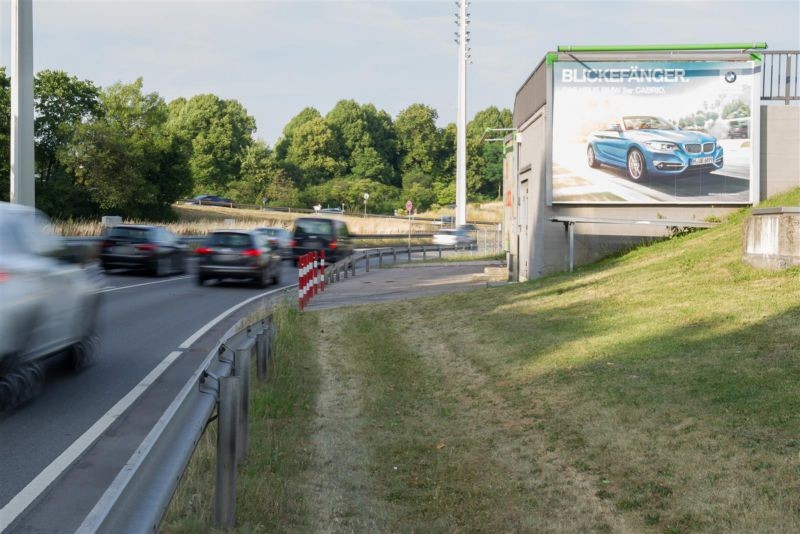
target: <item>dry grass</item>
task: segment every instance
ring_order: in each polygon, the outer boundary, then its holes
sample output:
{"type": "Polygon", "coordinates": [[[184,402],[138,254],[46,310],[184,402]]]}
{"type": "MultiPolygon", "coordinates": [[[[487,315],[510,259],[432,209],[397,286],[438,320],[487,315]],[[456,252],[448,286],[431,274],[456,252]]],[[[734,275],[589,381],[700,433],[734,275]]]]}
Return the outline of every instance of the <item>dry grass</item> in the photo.
{"type": "MultiPolygon", "coordinates": [[[[467,211],[467,220],[471,222],[486,223],[498,223],[502,222],[503,212],[503,207],[502,202],[498,201],[478,204],[468,204],[467,211]]],[[[441,209],[428,211],[420,214],[419,217],[432,218],[439,218],[443,216],[455,216],[455,210],[450,208],[439,208],[441,209]]]]}
{"type": "MultiPolygon", "coordinates": [[[[271,226],[291,229],[296,218],[315,215],[205,206],[177,205],[172,207],[179,217],[179,221],[162,224],[178,235],[203,235],[223,227],[246,229],[262,226],[271,226]],[[229,219],[234,220],[230,225],[225,222],[229,219]]],[[[344,216],[340,215],[324,214],[320,217],[335,218],[345,221],[350,232],[356,234],[406,234],[409,230],[409,221],[389,218],[344,216]]],[[[99,221],[55,221],[54,226],[57,234],[67,236],[97,236],[102,234],[102,227],[99,221]]],[[[432,232],[436,227],[426,222],[414,221],[412,225],[412,233],[432,232]]],[[[153,224],[147,221],[126,220],[125,224],[153,224]]]]}

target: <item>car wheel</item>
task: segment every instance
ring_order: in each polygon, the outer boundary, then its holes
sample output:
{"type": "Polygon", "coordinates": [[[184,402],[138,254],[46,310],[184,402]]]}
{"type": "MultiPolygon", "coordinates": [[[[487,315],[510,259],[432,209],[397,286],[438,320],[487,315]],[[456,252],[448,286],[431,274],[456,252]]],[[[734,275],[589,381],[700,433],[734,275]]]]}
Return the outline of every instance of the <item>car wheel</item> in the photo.
{"type": "Polygon", "coordinates": [[[639,149],[634,148],[628,153],[627,162],[627,169],[628,175],[632,180],[637,181],[644,180],[647,176],[646,163],[644,157],[639,149]]]}
{"type": "Polygon", "coordinates": [[[96,360],[99,337],[93,332],[88,333],[79,341],[70,347],[69,352],[68,364],[73,371],[81,371],[92,364],[96,360]]]}
{"type": "Polygon", "coordinates": [[[592,145],[589,145],[587,149],[587,161],[588,165],[592,168],[596,168],[600,167],[600,162],[596,160],[594,149],[592,145]]]}
{"type": "Polygon", "coordinates": [[[256,287],[261,288],[265,288],[268,284],[269,279],[268,274],[268,270],[265,268],[260,271],[259,276],[255,279],[255,283],[256,287]]]}
{"type": "Polygon", "coordinates": [[[44,371],[40,363],[30,363],[9,371],[0,377],[0,412],[10,410],[37,396],[43,388],[44,380],[44,371]]]}

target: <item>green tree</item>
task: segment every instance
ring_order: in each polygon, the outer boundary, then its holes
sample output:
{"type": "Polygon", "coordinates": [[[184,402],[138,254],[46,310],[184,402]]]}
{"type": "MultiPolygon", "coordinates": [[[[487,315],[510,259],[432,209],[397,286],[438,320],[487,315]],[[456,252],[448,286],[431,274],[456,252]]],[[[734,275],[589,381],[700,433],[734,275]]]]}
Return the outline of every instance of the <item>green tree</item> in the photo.
{"type": "Polygon", "coordinates": [[[503,152],[502,143],[496,142],[487,143],[482,140],[488,137],[504,137],[503,133],[496,135],[484,135],[489,128],[510,128],[512,124],[512,112],[508,109],[499,109],[493,105],[476,113],[472,120],[467,124],[467,173],[468,193],[473,196],[482,196],[496,199],[502,179],[503,152]]]}
{"type": "Polygon", "coordinates": [[[275,153],[276,159],[282,161],[287,159],[288,151],[295,130],[300,126],[311,120],[323,118],[319,111],[312,107],[306,107],[290,120],[284,127],[281,138],[279,138],[275,145],[275,153]]]}
{"type": "Polygon", "coordinates": [[[230,183],[239,180],[242,158],[246,150],[252,144],[252,136],[256,129],[255,120],[238,101],[221,99],[214,94],[195,95],[188,100],[181,99],[171,102],[169,108],[171,129],[182,141],[191,147],[191,154],[189,163],[196,193],[208,193],[225,194],[230,183]]]}
{"type": "Polygon", "coordinates": [[[441,169],[440,161],[442,142],[442,135],[436,125],[438,114],[435,109],[420,103],[416,103],[401,111],[394,123],[398,147],[399,169],[402,175],[414,170],[418,170],[434,176],[441,169]]]}
{"type": "Polygon", "coordinates": [[[59,169],[57,153],[70,139],[77,125],[96,117],[101,110],[99,99],[100,89],[88,80],[81,80],[62,71],[45,70],[39,72],[34,79],[34,93],[36,113],[34,126],[35,132],[35,159],[40,181],[46,184],[59,169]]]}
{"type": "Polygon", "coordinates": [[[92,197],[104,212],[131,217],[162,218],[170,215],[169,204],[191,191],[191,177],[187,163],[188,157],[184,143],[167,127],[168,107],[157,93],[142,93],[143,82],[140,78],[129,84],[116,83],[100,94],[103,114],[94,121],[78,125],[68,146],[59,152],[58,156],[81,184],[86,186],[92,197]]]}
{"type": "Polygon", "coordinates": [[[296,127],[292,132],[290,145],[287,150],[286,160],[300,169],[304,176],[303,185],[318,184],[336,177],[340,176],[345,172],[346,166],[340,159],[342,150],[336,135],[323,118],[319,117],[310,120],[296,127]]]}
{"type": "Polygon", "coordinates": [[[255,141],[247,150],[242,160],[240,181],[232,183],[230,191],[231,196],[237,201],[255,204],[262,204],[265,200],[268,205],[295,206],[299,203],[298,191],[295,187],[289,174],[282,164],[275,159],[271,150],[263,141],[255,141]]]}

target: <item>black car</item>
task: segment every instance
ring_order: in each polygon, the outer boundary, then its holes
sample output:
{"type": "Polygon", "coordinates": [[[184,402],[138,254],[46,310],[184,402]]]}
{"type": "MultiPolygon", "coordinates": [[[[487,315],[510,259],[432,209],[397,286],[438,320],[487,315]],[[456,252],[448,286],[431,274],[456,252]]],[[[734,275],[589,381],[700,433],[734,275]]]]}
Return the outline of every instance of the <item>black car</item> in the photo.
{"type": "Polygon", "coordinates": [[[185,203],[189,204],[199,205],[216,206],[236,208],[236,204],[230,199],[212,195],[199,195],[192,198],[190,201],[185,203]]]}
{"type": "Polygon", "coordinates": [[[281,257],[271,249],[265,236],[257,231],[220,230],[212,233],[201,247],[196,249],[199,259],[197,281],[198,285],[202,285],[208,280],[222,280],[228,278],[251,279],[257,287],[264,287],[271,283],[278,284],[280,276],[281,257]]]}
{"type": "Polygon", "coordinates": [[[114,268],[143,269],[155,276],[163,276],[171,274],[181,274],[185,272],[185,259],[188,252],[188,246],[166,228],[158,226],[134,225],[121,225],[109,229],[105,235],[101,245],[100,260],[103,269],[107,271],[114,268]]]}
{"type": "Polygon", "coordinates": [[[295,262],[301,256],[311,251],[324,251],[326,262],[332,263],[352,254],[352,242],[346,224],[336,219],[310,217],[308,218],[299,218],[295,222],[292,245],[292,255],[295,262]]]}

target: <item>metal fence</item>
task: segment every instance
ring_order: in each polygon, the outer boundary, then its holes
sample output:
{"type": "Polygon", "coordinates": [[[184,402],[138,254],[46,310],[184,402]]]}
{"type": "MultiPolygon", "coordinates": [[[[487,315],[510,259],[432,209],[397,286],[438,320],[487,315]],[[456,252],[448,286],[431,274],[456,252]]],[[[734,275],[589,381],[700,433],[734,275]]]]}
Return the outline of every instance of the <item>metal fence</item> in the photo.
{"type": "Polygon", "coordinates": [[[800,51],[780,50],[778,51],[758,51],[763,56],[761,97],[761,101],[783,101],[787,106],[793,101],[800,101],[800,84],[799,80],[800,62],[800,51]]]}

